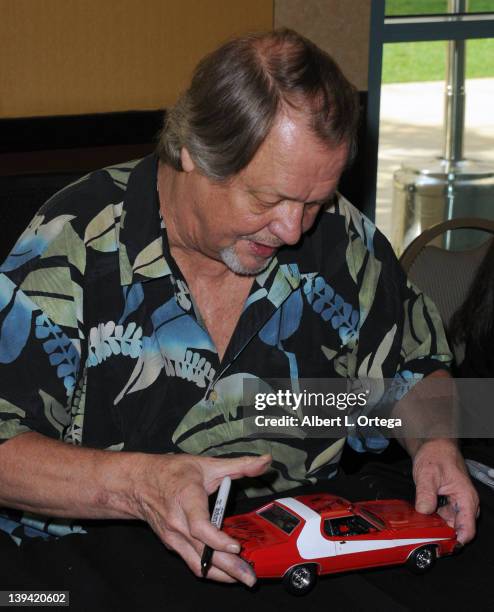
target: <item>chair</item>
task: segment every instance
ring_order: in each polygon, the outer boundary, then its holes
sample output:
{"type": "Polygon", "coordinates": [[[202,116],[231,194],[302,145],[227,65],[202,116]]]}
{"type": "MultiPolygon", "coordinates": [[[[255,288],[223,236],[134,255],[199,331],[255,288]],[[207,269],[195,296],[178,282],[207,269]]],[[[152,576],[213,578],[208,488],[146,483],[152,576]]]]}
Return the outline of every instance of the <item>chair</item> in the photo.
{"type": "MultiPolygon", "coordinates": [[[[433,240],[449,231],[463,229],[469,229],[487,232],[494,235],[494,220],[475,218],[459,218],[449,220],[438,224],[426,230],[407,247],[400,259],[400,263],[412,282],[435,302],[446,328],[449,326],[452,316],[465,300],[478,268],[489,248],[492,239],[488,239],[478,247],[469,250],[459,251],[451,251],[429,244],[433,240]]],[[[461,362],[464,355],[464,346],[453,347],[457,361],[461,362]]]]}

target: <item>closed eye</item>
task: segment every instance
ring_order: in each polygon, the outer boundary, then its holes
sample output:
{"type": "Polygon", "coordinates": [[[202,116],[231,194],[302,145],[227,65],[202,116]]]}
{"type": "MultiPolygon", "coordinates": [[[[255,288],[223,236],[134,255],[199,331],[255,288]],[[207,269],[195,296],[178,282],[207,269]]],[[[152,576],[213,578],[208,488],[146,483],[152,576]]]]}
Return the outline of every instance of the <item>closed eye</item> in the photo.
{"type": "MultiPolygon", "coordinates": [[[[297,201],[291,198],[286,197],[282,197],[270,199],[262,198],[254,193],[252,194],[259,204],[266,208],[273,207],[286,201],[297,202],[297,201]]],[[[336,197],[335,192],[329,196],[321,200],[307,202],[303,202],[306,207],[321,207],[330,206],[334,201],[336,197]]]]}

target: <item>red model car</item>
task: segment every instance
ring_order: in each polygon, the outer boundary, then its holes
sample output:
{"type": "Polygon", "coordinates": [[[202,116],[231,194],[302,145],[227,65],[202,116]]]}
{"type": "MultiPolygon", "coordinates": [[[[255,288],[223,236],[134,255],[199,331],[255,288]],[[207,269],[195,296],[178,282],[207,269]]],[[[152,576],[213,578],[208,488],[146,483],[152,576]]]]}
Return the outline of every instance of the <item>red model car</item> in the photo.
{"type": "Polygon", "coordinates": [[[451,554],[457,545],[456,533],[438,514],[426,515],[416,512],[408,502],[397,500],[384,500],[353,503],[337,496],[326,494],[313,494],[304,496],[280,498],[250,513],[229,517],[224,520],[224,530],[242,544],[241,556],[252,565],[259,578],[283,578],[284,585],[292,594],[303,595],[314,586],[318,575],[372,567],[406,563],[414,572],[421,573],[427,571],[438,557],[451,554]]]}

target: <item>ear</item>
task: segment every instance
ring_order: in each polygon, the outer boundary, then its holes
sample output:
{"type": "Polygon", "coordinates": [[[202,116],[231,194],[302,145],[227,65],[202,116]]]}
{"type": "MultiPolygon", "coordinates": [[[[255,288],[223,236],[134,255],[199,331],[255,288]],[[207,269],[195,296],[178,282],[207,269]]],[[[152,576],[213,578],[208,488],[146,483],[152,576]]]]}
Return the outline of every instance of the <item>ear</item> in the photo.
{"type": "Polygon", "coordinates": [[[182,167],[185,172],[191,172],[195,169],[195,165],[188,151],[185,147],[182,147],[181,152],[181,161],[182,167]]]}

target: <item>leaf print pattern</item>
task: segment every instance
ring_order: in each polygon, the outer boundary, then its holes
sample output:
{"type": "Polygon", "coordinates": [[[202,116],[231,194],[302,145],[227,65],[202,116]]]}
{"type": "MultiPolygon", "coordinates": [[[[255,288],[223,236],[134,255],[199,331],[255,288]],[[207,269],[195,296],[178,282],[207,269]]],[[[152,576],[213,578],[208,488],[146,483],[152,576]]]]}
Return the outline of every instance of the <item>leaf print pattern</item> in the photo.
{"type": "Polygon", "coordinates": [[[5,364],[14,362],[17,358],[27,343],[30,333],[32,314],[37,307],[4,274],[0,274],[0,362],[5,364]]]}
{"type": "Polygon", "coordinates": [[[195,383],[198,387],[203,388],[214,378],[215,371],[210,362],[203,356],[199,353],[191,350],[186,350],[185,356],[182,361],[176,361],[175,364],[165,361],[165,369],[167,369],[167,374],[171,376],[176,376],[195,383]]]}
{"type": "Polygon", "coordinates": [[[190,297],[190,293],[188,287],[185,282],[179,279],[174,282],[176,289],[176,298],[177,302],[181,308],[185,311],[189,311],[192,305],[190,297]]]}
{"type": "Polygon", "coordinates": [[[399,400],[406,395],[407,392],[419,381],[423,378],[423,375],[419,373],[414,373],[409,370],[404,370],[397,373],[390,386],[386,391],[386,395],[384,399],[387,403],[392,403],[399,400]]]}
{"type": "Polygon", "coordinates": [[[84,236],[84,241],[85,245],[102,252],[112,252],[117,250],[116,221],[115,216],[119,217],[121,213],[122,203],[115,205],[111,204],[107,206],[97,215],[90,222],[86,228],[84,236]]]}
{"type": "Polygon", "coordinates": [[[202,359],[199,354],[205,351],[216,353],[215,348],[210,337],[191,314],[185,313],[174,298],[173,298],[154,311],[151,316],[161,354],[168,369],[167,375],[186,378],[188,372],[195,371],[192,380],[199,386],[203,388],[206,384],[206,380],[211,380],[216,372],[207,358],[202,359]]]}
{"type": "Polygon", "coordinates": [[[78,352],[71,339],[66,336],[59,326],[55,324],[48,318],[46,314],[42,313],[36,317],[35,330],[36,339],[42,340],[47,339],[43,344],[43,349],[49,356],[50,365],[56,366],[57,377],[62,378],[66,389],[67,395],[71,395],[74,389],[77,371],[79,366],[80,357],[78,352]]]}
{"type": "Polygon", "coordinates": [[[82,445],[82,437],[84,420],[87,382],[87,367],[85,367],[82,375],[79,380],[74,392],[70,408],[70,421],[69,426],[65,429],[63,438],[65,442],[76,445],[82,445]]]}
{"type": "Polygon", "coordinates": [[[70,519],[58,519],[54,521],[38,514],[5,508],[0,511],[0,530],[8,533],[14,542],[19,546],[25,538],[37,538],[48,539],[51,537],[62,537],[69,534],[77,533],[84,534],[88,532],[85,529],[70,519]]]}
{"type": "Polygon", "coordinates": [[[70,424],[70,413],[67,408],[47,393],[42,390],[39,391],[43,402],[45,416],[57,432],[61,435],[66,427],[70,424]]]}
{"type": "Polygon", "coordinates": [[[376,231],[375,225],[357,209],[353,206],[340,194],[339,197],[339,206],[345,216],[347,229],[350,235],[353,233],[357,233],[360,239],[364,244],[367,251],[372,254],[374,253],[374,238],[376,231]]]}
{"type": "Polygon", "coordinates": [[[130,315],[136,311],[143,302],[144,298],[144,294],[141,282],[128,286],[123,287],[123,293],[125,304],[123,313],[118,322],[119,325],[123,324],[130,315]]]}
{"type": "MultiPolygon", "coordinates": [[[[223,378],[216,383],[215,387],[216,399],[212,405],[205,396],[197,403],[190,408],[173,433],[173,440],[185,452],[201,454],[210,446],[211,442],[222,441],[222,436],[215,436],[214,428],[208,426],[207,421],[214,419],[217,427],[222,428],[227,421],[231,427],[230,421],[234,421],[238,427],[245,427],[238,418],[238,410],[244,405],[243,386],[245,381],[257,380],[255,376],[248,373],[238,373],[223,378]],[[208,437],[203,435],[207,429],[208,437]]],[[[270,392],[271,388],[267,385],[262,385],[266,388],[266,392],[270,392]]]]}
{"type": "Polygon", "coordinates": [[[162,239],[160,236],[142,250],[138,254],[133,263],[133,270],[141,276],[148,277],[152,277],[159,276],[169,271],[168,264],[163,260],[162,239]]]}
{"type": "Polygon", "coordinates": [[[126,395],[137,392],[150,386],[155,382],[164,366],[166,362],[159,349],[156,338],[152,338],[145,336],[142,339],[142,351],[135,365],[130,377],[123,388],[114,399],[114,404],[117,405],[126,395]]]}
{"type": "Polygon", "coordinates": [[[136,358],[139,356],[142,346],[142,329],[136,326],[135,322],[129,323],[125,329],[123,325],[115,325],[115,321],[108,321],[108,322],[92,328],[89,335],[89,347],[87,363],[88,367],[94,367],[113,355],[121,355],[136,358]]]}
{"type": "Polygon", "coordinates": [[[259,332],[260,339],[267,344],[272,346],[276,346],[286,354],[290,367],[290,377],[295,383],[294,393],[299,391],[298,380],[298,366],[296,356],[293,352],[290,352],[283,349],[283,341],[293,335],[299,327],[302,316],[303,308],[303,303],[300,289],[291,294],[288,298],[259,332]]]}
{"type": "Polygon", "coordinates": [[[126,189],[130,175],[132,170],[133,170],[140,160],[137,159],[108,167],[102,170],[109,174],[116,186],[122,189],[126,189]]]}
{"type": "Polygon", "coordinates": [[[22,289],[50,319],[53,323],[65,327],[77,327],[77,317],[74,311],[74,299],[72,293],[68,294],[62,293],[61,288],[72,291],[79,289],[78,294],[83,291],[77,283],[73,283],[67,268],[60,266],[53,266],[51,267],[32,271],[27,274],[22,285],[22,289]]]}
{"type": "Polygon", "coordinates": [[[358,335],[359,317],[359,312],[356,310],[339,295],[334,290],[321,276],[309,274],[302,275],[304,280],[303,291],[308,303],[311,304],[314,311],[319,314],[324,321],[329,321],[333,329],[338,330],[341,343],[346,344],[355,340],[358,335]]]}
{"type": "Polygon", "coordinates": [[[59,233],[66,222],[74,218],[74,215],[61,215],[45,223],[45,215],[36,215],[28,227],[18,240],[10,254],[0,268],[0,272],[8,272],[14,270],[37,256],[41,255],[48,245],[59,233]]]}

